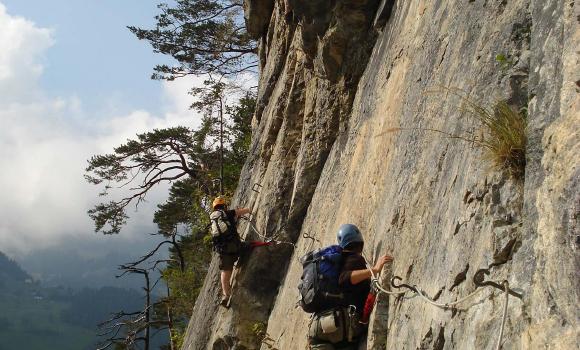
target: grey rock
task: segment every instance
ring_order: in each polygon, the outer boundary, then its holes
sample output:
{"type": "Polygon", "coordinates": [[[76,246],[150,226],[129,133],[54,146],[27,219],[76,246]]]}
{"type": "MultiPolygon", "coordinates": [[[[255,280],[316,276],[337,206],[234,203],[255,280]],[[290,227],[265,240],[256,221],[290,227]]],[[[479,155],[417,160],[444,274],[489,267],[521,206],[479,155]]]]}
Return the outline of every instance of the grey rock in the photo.
{"type": "MultiPolygon", "coordinates": [[[[580,288],[580,207],[579,132],[580,78],[578,2],[524,0],[502,1],[384,1],[348,0],[335,2],[290,0],[295,20],[284,20],[284,2],[275,2],[260,45],[261,71],[251,153],[243,169],[235,202],[253,208],[255,228],[262,234],[288,243],[256,251],[236,275],[232,310],[216,308],[219,292],[217,261],[213,260],[193,313],[183,349],[213,349],[306,349],[308,317],[296,304],[301,267],[297,259],[308,251],[334,242],[337,228],[346,221],[360,226],[365,238],[365,255],[372,260],[387,252],[395,257],[391,273],[420,288],[441,303],[453,302],[477,290],[473,278],[478,270],[494,264],[486,280],[505,281],[524,298],[510,297],[502,349],[574,349],[580,342],[578,295],[580,288]],[[491,106],[499,97],[528,110],[528,138],[526,174],[522,182],[489,167],[478,146],[428,130],[467,135],[479,132],[480,124],[462,112],[461,100],[442,86],[460,89],[483,106],[491,106]],[[258,323],[267,324],[267,338],[259,339],[251,329],[258,323]],[[500,53],[512,58],[510,66],[501,65],[495,58],[500,53]],[[261,184],[260,194],[251,190],[255,182],[261,184]],[[393,4],[387,17],[384,12],[389,2],[393,4]]],[[[381,296],[369,326],[368,349],[496,349],[503,310],[503,291],[488,287],[456,309],[437,308],[414,297],[381,296]]],[[[259,237],[247,224],[239,227],[248,240],[259,237]]]]}
{"type": "Polygon", "coordinates": [[[248,33],[253,39],[258,39],[266,33],[274,6],[275,0],[243,0],[244,14],[248,33]]]}

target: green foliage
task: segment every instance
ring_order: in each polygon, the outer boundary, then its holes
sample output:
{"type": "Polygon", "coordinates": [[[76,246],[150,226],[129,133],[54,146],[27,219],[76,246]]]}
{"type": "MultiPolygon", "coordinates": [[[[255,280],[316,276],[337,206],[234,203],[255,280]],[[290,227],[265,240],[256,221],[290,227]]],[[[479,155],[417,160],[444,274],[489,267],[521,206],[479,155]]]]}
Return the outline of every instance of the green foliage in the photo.
{"type": "MultiPolygon", "coordinates": [[[[167,301],[174,319],[174,326],[172,330],[175,344],[181,342],[192,309],[206,276],[212,249],[211,237],[208,233],[209,219],[207,211],[210,201],[214,199],[188,179],[184,179],[173,183],[168,200],[163,204],[159,205],[154,217],[161,234],[168,235],[175,231],[180,225],[188,227],[191,235],[182,236],[179,245],[185,261],[186,270],[182,272],[177,262],[169,263],[167,267],[163,272],[163,277],[170,289],[170,295],[167,301]]],[[[226,146],[224,154],[225,163],[224,172],[224,189],[226,193],[233,193],[237,186],[237,182],[248,151],[251,131],[250,123],[254,112],[255,100],[254,96],[248,93],[244,95],[239,104],[227,107],[227,116],[230,123],[226,124],[226,146]]],[[[202,127],[197,131],[195,144],[207,143],[216,133],[216,126],[214,116],[210,115],[205,117],[202,127]]],[[[218,176],[217,162],[205,173],[208,182],[218,176]]],[[[177,254],[175,248],[170,248],[170,258],[176,260],[177,254]]],[[[216,157],[215,153],[211,156],[216,157]]]]}
{"type": "MultiPolygon", "coordinates": [[[[219,177],[218,149],[216,143],[219,125],[214,110],[208,107],[200,128],[194,131],[186,128],[165,129],[137,135],[137,139],[115,148],[115,154],[93,157],[89,163],[87,179],[94,184],[105,185],[105,192],[109,191],[112,183],[118,180],[123,181],[120,186],[135,180],[138,174],[143,175],[132,194],[120,200],[98,205],[89,212],[99,230],[109,233],[118,233],[127,216],[123,209],[133,200],[139,202],[149,189],[168,176],[169,171],[176,171],[184,174],[172,183],[167,201],[159,205],[153,220],[158,226],[159,233],[169,238],[177,233],[180,227],[187,227],[191,235],[180,235],[179,251],[174,247],[170,248],[170,261],[161,273],[171,292],[162,305],[169,310],[173,318],[172,335],[177,338],[184,333],[190,313],[206,275],[211,253],[211,242],[208,238],[207,231],[209,220],[207,210],[214,194],[214,180],[219,177]],[[180,252],[184,259],[185,269],[179,263],[180,252]]],[[[250,123],[254,111],[255,99],[251,93],[245,93],[238,104],[224,104],[224,192],[231,194],[235,191],[238,179],[248,151],[251,130],[250,123]]],[[[165,316],[162,310],[155,313],[156,319],[162,320],[165,316]]],[[[218,99],[213,101],[224,102],[221,94],[218,99]]]]}
{"type": "Polygon", "coordinates": [[[106,234],[117,233],[126,222],[127,216],[125,210],[128,205],[133,202],[139,203],[144,200],[149,190],[160,183],[174,181],[187,176],[192,181],[199,185],[205,180],[204,174],[211,163],[211,159],[207,148],[194,142],[198,133],[186,127],[175,127],[164,129],[159,129],[137,135],[137,139],[128,141],[114,149],[114,153],[110,154],[93,156],[88,162],[85,178],[91,183],[105,186],[101,195],[106,197],[114,184],[119,188],[132,184],[128,195],[118,200],[98,204],[87,213],[95,221],[95,231],[102,231],[106,234]]]}
{"type": "MultiPolygon", "coordinates": [[[[186,268],[183,272],[176,263],[171,263],[163,270],[162,275],[167,284],[170,291],[169,296],[165,299],[164,308],[169,308],[172,318],[173,325],[171,335],[173,344],[180,348],[181,346],[191,312],[204,281],[211,255],[211,246],[204,243],[204,231],[198,231],[192,235],[182,237],[180,244],[180,248],[183,253],[186,268]]],[[[172,248],[170,252],[172,256],[175,256],[175,252],[172,248]]]]}
{"type": "Polygon", "coordinates": [[[185,335],[185,330],[183,329],[176,328],[172,334],[172,341],[175,346],[175,348],[179,349],[183,348],[184,337],[185,335]]]}
{"type": "Polygon", "coordinates": [[[175,230],[178,224],[187,224],[193,221],[197,217],[194,206],[194,198],[199,196],[199,191],[194,182],[189,179],[183,179],[174,182],[169,191],[169,197],[166,203],[158,205],[158,209],[155,213],[153,222],[157,224],[159,232],[166,236],[171,235],[175,230]]]}
{"type": "MultiPolygon", "coordinates": [[[[196,298],[203,283],[211,256],[211,247],[203,242],[205,231],[199,231],[190,236],[184,236],[180,242],[180,247],[182,251],[186,265],[185,271],[182,271],[177,264],[169,264],[167,268],[163,271],[163,277],[168,285],[171,292],[169,298],[172,312],[175,317],[188,318],[196,298]]],[[[176,253],[171,248],[170,254],[174,255],[176,253]]]]}
{"type": "Polygon", "coordinates": [[[150,189],[162,182],[173,182],[168,202],[160,206],[154,220],[163,234],[170,234],[178,223],[188,224],[200,217],[192,207],[194,202],[204,203],[214,194],[214,181],[220,175],[218,142],[220,119],[214,112],[216,103],[223,103],[224,133],[224,185],[226,192],[231,194],[235,189],[240,172],[246,157],[251,135],[250,123],[254,110],[255,96],[247,91],[237,104],[227,104],[223,97],[224,89],[219,85],[210,87],[210,93],[215,97],[195,106],[205,112],[201,127],[197,130],[181,127],[159,129],[141,134],[114,149],[114,153],[94,156],[89,160],[85,178],[92,184],[103,186],[102,196],[107,196],[113,187],[125,187],[129,184],[133,185],[129,190],[130,194],[120,199],[98,204],[87,212],[95,224],[95,231],[101,231],[106,234],[119,233],[127,219],[126,208],[134,201],[137,205],[143,200],[150,189]]]}
{"type": "Polygon", "coordinates": [[[216,73],[220,75],[235,74],[256,68],[256,43],[247,35],[243,15],[242,0],[176,0],[174,6],[163,4],[158,5],[161,13],[155,17],[157,23],[155,29],[143,29],[132,26],[128,27],[130,31],[136,35],[138,39],[149,41],[155,52],[163,53],[172,57],[179,63],[175,66],[161,65],[155,66],[152,78],[172,80],[190,74],[201,75],[209,73],[216,73]]]}
{"type": "Polygon", "coordinates": [[[106,203],[99,203],[92,209],[88,210],[88,214],[95,224],[95,231],[103,231],[104,234],[110,234],[119,233],[122,226],[126,224],[128,217],[125,212],[125,207],[130,203],[121,203],[113,201],[106,203]],[[105,227],[109,224],[109,228],[105,227]]]}
{"type": "MultiPolygon", "coordinates": [[[[153,221],[158,224],[159,232],[165,235],[171,234],[180,225],[187,225],[194,231],[204,230],[209,223],[207,215],[207,210],[214,194],[212,190],[214,179],[219,178],[219,162],[215,160],[220,156],[216,139],[219,134],[219,122],[218,117],[206,111],[201,127],[193,134],[195,151],[203,162],[205,171],[198,176],[195,180],[191,178],[181,179],[173,183],[170,191],[168,200],[163,204],[159,205],[153,221]]],[[[254,113],[255,99],[254,95],[248,92],[241,98],[237,104],[226,105],[224,136],[224,193],[233,195],[243,165],[247,156],[251,135],[251,119],[254,113]]]]}
{"type": "Polygon", "coordinates": [[[232,83],[238,73],[252,71],[257,67],[256,44],[246,33],[241,0],[177,0],[170,5],[162,4],[158,6],[161,12],[156,18],[157,24],[155,29],[127,27],[140,39],[149,41],[155,52],[171,55],[177,62],[177,66],[157,65],[152,78],[171,80],[191,74],[209,76],[203,86],[194,87],[191,92],[198,100],[191,106],[203,113],[201,126],[196,130],[183,127],[163,129],[137,135],[135,139],[115,148],[113,154],[97,155],[89,160],[86,178],[90,183],[104,187],[101,196],[107,196],[115,188],[128,188],[129,196],[99,204],[89,211],[89,216],[94,220],[96,230],[106,234],[119,233],[127,218],[125,210],[130,203],[138,205],[152,188],[163,182],[171,183],[168,201],[159,205],[154,217],[159,233],[172,240],[179,236],[178,246],[170,248],[170,257],[162,275],[169,288],[169,295],[154,308],[154,319],[163,321],[166,313],[172,314],[172,332],[174,345],[181,341],[192,308],[206,274],[211,252],[211,246],[207,234],[209,203],[217,193],[233,194],[248,151],[251,131],[250,123],[254,112],[255,95],[242,91],[232,83]],[[183,228],[192,235],[181,234],[183,228]],[[221,188],[216,191],[216,178],[221,188]],[[182,257],[185,267],[180,263],[182,257]]]}
{"type": "Polygon", "coordinates": [[[514,59],[509,58],[505,55],[500,53],[495,56],[495,60],[499,63],[501,69],[505,71],[515,64],[513,60],[514,59]]]}
{"type": "Polygon", "coordinates": [[[267,332],[267,324],[263,322],[257,322],[252,324],[250,328],[250,334],[252,334],[254,338],[254,342],[263,346],[270,350],[279,350],[274,345],[275,341],[267,332]]]}
{"type": "Polygon", "coordinates": [[[267,326],[264,322],[257,322],[251,325],[251,333],[257,337],[260,341],[263,339],[266,334],[267,326]]]}
{"type": "Polygon", "coordinates": [[[231,130],[232,137],[231,148],[231,160],[227,163],[241,166],[231,171],[238,174],[241,172],[241,167],[247,157],[251,141],[251,121],[255,111],[256,98],[254,93],[246,92],[244,96],[239,101],[239,103],[233,106],[227,106],[226,113],[231,119],[233,123],[231,130]]]}

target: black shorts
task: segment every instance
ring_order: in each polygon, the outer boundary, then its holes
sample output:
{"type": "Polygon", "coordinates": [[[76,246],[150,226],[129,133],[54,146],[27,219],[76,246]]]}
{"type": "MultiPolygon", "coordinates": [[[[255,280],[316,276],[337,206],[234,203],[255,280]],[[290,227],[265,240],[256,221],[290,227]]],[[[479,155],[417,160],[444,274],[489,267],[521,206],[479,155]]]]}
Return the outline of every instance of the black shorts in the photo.
{"type": "Polygon", "coordinates": [[[219,254],[219,269],[223,271],[229,271],[233,270],[234,263],[238,260],[239,256],[239,254],[231,254],[233,255],[227,254],[219,254]]]}

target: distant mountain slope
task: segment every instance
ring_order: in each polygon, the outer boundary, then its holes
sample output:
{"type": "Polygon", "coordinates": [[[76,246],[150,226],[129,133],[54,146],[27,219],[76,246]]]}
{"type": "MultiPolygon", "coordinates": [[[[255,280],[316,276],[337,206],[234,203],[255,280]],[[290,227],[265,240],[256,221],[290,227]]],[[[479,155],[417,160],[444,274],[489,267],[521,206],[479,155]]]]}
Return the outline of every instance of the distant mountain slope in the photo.
{"type": "MultiPolygon", "coordinates": [[[[140,290],[106,286],[78,289],[66,284],[55,286],[47,286],[43,281],[35,280],[17,263],[0,251],[0,350],[24,349],[31,350],[57,349],[62,350],[94,350],[98,341],[97,332],[97,324],[110,318],[113,313],[120,311],[132,312],[140,310],[144,307],[144,295],[140,290]]],[[[167,342],[168,336],[167,332],[161,332],[152,339],[151,349],[158,349],[167,342]]]]}
{"type": "MultiPolygon", "coordinates": [[[[140,289],[143,285],[143,278],[139,276],[126,276],[122,278],[114,277],[119,273],[118,266],[125,263],[136,260],[159,242],[156,238],[146,242],[129,243],[125,241],[111,240],[107,237],[100,240],[92,239],[71,238],[67,244],[38,249],[26,254],[15,257],[16,261],[36,280],[40,280],[44,287],[68,286],[74,289],[91,288],[99,288],[103,286],[112,286],[122,288],[140,289]]],[[[166,255],[161,254],[159,258],[164,259],[166,255]]]]}
{"type": "Polygon", "coordinates": [[[7,257],[4,253],[0,252],[0,286],[5,280],[19,281],[23,282],[27,279],[31,278],[29,274],[22,269],[16,262],[7,257]]]}

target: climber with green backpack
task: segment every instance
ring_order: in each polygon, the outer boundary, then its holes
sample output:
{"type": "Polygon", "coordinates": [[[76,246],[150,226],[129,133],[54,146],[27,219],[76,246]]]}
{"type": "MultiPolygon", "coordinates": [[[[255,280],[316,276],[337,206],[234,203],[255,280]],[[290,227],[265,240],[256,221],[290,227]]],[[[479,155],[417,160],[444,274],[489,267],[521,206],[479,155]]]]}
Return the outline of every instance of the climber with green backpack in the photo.
{"type": "MultiPolygon", "coordinates": [[[[362,255],[364,241],[360,231],[354,224],[342,224],[339,229],[337,235],[338,245],[328,247],[306,254],[301,260],[303,267],[303,274],[299,285],[300,303],[305,312],[313,313],[310,324],[308,334],[310,349],[325,350],[357,350],[366,330],[366,324],[361,321],[367,298],[371,289],[371,272],[366,266],[365,260],[362,255]]],[[[384,255],[378,259],[375,265],[371,268],[373,274],[378,274],[387,262],[393,261],[392,256],[384,255]]]]}
{"type": "Polygon", "coordinates": [[[239,219],[250,212],[250,208],[240,208],[228,210],[225,198],[222,196],[217,196],[212,203],[212,211],[210,215],[210,224],[213,247],[219,256],[219,261],[220,277],[222,289],[222,297],[220,303],[224,307],[229,308],[232,287],[231,281],[235,265],[239,267],[241,260],[245,260],[249,255],[253,248],[274,245],[279,242],[271,239],[264,242],[260,241],[242,241],[237,231],[237,224],[239,219]]]}
{"type": "Polygon", "coordinates": [[[227,306],[231,295],[231,285],[230,281],[232,274],[234,265],[245,247],[240,238],[236,228],[238,219],[244,215],[250,213],[250,208],[241,208],[230,210],[227,209],[225,198],[221,196],[215,198],[212,204],[212,212],[210,215],[212,240],[214,249],[219,255],[219,264],[222,293],[221,306],[227,306]]]}

